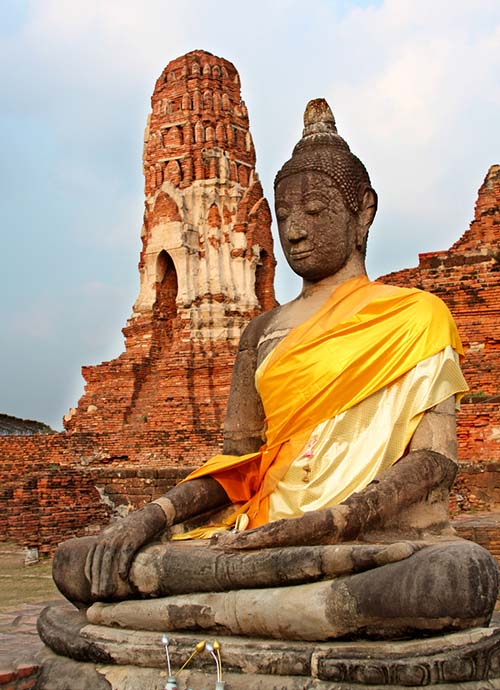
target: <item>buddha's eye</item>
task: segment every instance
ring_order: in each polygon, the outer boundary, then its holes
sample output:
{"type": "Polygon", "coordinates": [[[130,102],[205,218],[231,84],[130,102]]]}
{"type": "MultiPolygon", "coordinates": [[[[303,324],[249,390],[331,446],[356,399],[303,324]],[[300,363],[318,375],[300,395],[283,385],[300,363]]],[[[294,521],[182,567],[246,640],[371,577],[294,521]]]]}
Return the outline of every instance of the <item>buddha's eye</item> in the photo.
{"type": "Polygon", "coordinates": [[[288,208],[283,206],[279,206],[276,210],[276,216],[278,221],[285,221],[289,214],[289,210],[288,208]]]}
{"type": "Polygon", "coordinates": [[[325,209],[327,205],[323,199],[319,198],[312,198],[306,200],[304,204],[304,209],[307,214],[314,215],[319,213],[325,209]]]}

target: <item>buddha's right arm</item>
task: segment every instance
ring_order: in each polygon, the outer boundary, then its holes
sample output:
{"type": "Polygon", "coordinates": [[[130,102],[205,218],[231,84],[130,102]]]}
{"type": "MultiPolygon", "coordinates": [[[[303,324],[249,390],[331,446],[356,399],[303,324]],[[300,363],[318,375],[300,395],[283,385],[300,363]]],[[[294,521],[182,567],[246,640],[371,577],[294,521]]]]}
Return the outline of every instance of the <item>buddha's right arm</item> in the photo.
{"type": "Polygon", "coordinates": [[[227,406],[224,427],[224,438],[223,453],[233,455],[242,455],[258,451],[265,439],[264,428],[264,412],[261,400],[255,385],[255,376],[258,364],[258,354],[257,347],[260,335],[272,312],[268,312],[253,319],[248,325],[241,337],[238,352],[233,369],[231,385],[227,406]]]}
{"type": "MultiPolygon", "coordinates": [[[[135,554],[141,547],[154,539],[160,532],[174,525],[228,503],[227,494],[217,481],[208,476],[181,483],[162,496],[107,528],[97,537],[86,558],[85,575],[91,586],[93,598],[99,598],[113,596],[118,578],[125,581],[135,554]]],[[[263,441],[264,417],[262,405],[255,387],[255,372],[257,364],[257,345],[262,325],[268,317],[263,314],[250,322],[242,336],[234,368],[224,429],[224,454],[241,455],[258,450],[263,441]]]]}
{"type": "Polygon", "coordinates": [[[95,541],[87,553],[85,564],[85,576],[90,584],[93,599],[113,597],[118,588],[118,579],[126,581],[133,558],[140,548],[151,541],[161,532],[174,524],[227,503],[228,499],[224,489],[212,477],[202,477],[176,486],[162,497],[131,513],[127,517],[113,523],[96,537],[95,541]]]}

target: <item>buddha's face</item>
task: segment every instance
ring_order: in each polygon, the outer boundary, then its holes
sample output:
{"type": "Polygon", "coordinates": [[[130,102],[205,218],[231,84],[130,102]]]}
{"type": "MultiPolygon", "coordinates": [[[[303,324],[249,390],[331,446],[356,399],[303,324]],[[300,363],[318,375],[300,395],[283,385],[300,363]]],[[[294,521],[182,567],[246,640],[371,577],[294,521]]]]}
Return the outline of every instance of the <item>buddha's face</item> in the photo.
{"type": "Polygon", "coordinates": [[[284,177],[277,185],[275,196],[275,206],[281,243],[286,258],[293,271],[306,280],[314,282],[335,274],[343,267],[356,249],[356,238],[357,222],[355,217],[346,206],[339,190],[334,186],[330,176],[313,170],[284,177]]]}

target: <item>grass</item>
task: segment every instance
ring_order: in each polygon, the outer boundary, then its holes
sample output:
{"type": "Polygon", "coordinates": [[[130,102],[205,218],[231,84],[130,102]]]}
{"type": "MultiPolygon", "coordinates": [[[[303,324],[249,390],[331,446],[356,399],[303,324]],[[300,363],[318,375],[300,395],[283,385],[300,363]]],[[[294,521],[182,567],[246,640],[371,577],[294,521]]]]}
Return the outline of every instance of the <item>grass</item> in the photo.
{"type": "Polygon", "coordinates": [[[51,577],[51,559],[43,558],[38,563],[31,565],[24,565],[24,550],[17,545],[9,543],[0,543],[0,612],[13,607],[28,603],[52,599],[61,597],[51,577]]]}

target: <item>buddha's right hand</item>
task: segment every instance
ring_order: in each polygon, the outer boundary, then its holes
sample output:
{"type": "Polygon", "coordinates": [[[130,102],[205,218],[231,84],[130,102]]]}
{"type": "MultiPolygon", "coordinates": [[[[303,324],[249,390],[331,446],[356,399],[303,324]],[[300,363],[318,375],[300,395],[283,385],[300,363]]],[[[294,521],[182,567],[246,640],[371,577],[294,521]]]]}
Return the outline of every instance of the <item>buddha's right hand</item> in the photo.
{"type": "Polygon", "coordinates": [[[112,524],[99,535],[88,553],[85,564],[85,577],[90,583],[92,599],[102,599],[113,598],[118,592],[120,588],[120,581],[126,582],[132,561],[136,553],[141,547],[149,542],[163,529],[167,526],[167,520],[164,512],[160,506],[154,503],[150,503],[143,508],[112,524]]]}

